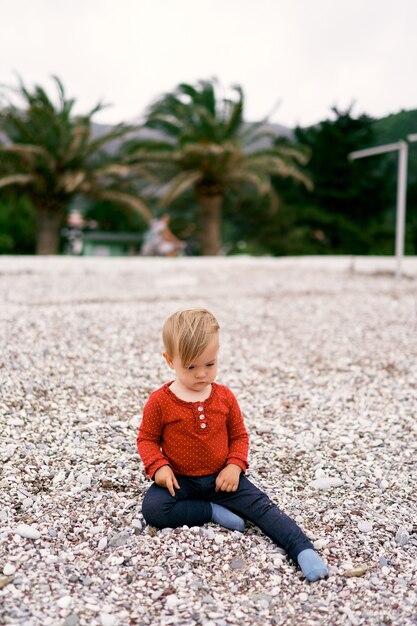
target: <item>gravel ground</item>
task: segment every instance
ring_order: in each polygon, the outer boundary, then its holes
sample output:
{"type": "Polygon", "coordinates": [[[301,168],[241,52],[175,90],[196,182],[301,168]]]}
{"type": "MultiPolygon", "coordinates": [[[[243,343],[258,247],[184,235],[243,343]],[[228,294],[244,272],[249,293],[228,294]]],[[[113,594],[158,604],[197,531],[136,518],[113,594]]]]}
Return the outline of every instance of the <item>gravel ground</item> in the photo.
{"type": "Polygon", "coordinates": [[[417,521],[416,486],[417,414],[417,261],[408,258],[403,279],[394,280],[391,261],[367,259],[92,259],[0,258],[0,411],[1,457],[0,491],[0,623],[19,626],[111,626],[154,625],[213,626],[292,625],[416,625],[417,521]],[[252,525],[241,535],[214,526],[158,531],[145,525],[141,513],[141,498],[149,485],[137,454],[135,438],[142,408],[150,392],[171,377],[161,356],[160,329],[165,318],[177,308],[204,305],[220,319],[222,347],[218,381],[231,386],[240,401],[251,436],[249,477],[301,524],[331,568],[329,579],[309,584],[274,544],[252,525]]]}

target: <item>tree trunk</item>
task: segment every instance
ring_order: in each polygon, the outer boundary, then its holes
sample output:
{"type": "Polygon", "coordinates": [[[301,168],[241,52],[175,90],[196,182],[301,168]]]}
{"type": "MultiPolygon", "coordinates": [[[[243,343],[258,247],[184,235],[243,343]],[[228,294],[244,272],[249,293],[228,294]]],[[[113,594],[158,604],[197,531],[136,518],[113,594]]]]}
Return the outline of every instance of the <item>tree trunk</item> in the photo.
{"type": "Polygon", "coordinates": [[[198,194],[199,214],[199,238],[202,255],[218,255],[220,251],[221,241],[221,212],[223,199],[223,195],[206,195],[198,194]]]}
{"type": "Polygon", "coordinates": [[[37,237],[36,254],[41,255],[55,255],[59,253],[60,233],[63,220],[63,211],[50,211],[43,209],[37,209],[37,237]]]}

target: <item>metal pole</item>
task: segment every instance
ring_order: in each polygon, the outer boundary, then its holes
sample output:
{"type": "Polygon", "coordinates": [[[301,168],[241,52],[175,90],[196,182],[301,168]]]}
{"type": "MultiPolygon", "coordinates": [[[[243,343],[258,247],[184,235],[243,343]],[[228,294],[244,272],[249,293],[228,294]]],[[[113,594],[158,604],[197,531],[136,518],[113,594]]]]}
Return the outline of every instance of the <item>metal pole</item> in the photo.
{"type": "Polygon", "coordinates": [[[404,141],[400,141],[398,160],[397,198],[396,221],[396,241],[395,250],[397,266],[396,271],[396,278],[399,279],[402,273],[402,261],[404,254],[405,225],[406,209],[407,174],[408,148],[408,144],[404,141]]]}
{"type": "Polygon", "coordinates": [[[400,149],[401,141],[394,143],[385,145],[372,148],[355,151],[349,154],[349,158],[355,159],[381,154],[400,149]]]}
{"type": "MultiPolygon", "coordinates": [[[[406,204],[407,172],[408,144],[402,140],[399,142],[353,152],[348,156],[352,159],[361,158],[398,150],[399,157],[398,164],[397,191],[396,220],[396,238],[395,243],[396,267],[396,278],[400,279],[402,271],[402,260],[404,253],[405,222],[406,204]]],[[[408,135],[408,141],[417,141],[417,135],[408,135]]]]}

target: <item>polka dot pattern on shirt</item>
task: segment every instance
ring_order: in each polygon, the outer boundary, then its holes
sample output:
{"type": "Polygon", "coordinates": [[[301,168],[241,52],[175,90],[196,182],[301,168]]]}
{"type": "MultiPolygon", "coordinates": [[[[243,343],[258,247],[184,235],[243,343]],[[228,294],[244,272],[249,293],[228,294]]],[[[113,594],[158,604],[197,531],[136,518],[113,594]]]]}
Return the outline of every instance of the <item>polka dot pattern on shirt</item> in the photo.
{"type": "Polygon", "coordinates": [[[139,453],[144,464],[146,472],[151,478],[157,469],[163,465],[169,464],[175,473],[181,475],[205,475],[217,472],[230,461],[238,465],[245,471],[247,467],[248,437],[241,412],[234,394],[225,386],[213,382],[210,396],[203,402],[188,402],[180,399],[168,388],[171,383],[167,383],[151,395],[144,408],[143,418],[140,426],[137,440],[139,453]]]}

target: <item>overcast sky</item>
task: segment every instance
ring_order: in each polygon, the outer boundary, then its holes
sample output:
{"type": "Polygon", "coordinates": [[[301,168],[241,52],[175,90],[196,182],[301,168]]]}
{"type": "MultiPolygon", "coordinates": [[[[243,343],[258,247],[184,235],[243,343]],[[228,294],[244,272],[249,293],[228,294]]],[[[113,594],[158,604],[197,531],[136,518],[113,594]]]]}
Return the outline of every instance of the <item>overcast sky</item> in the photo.
{"type": "Polygon", "coordinates": [[[347,108],[354,100],[354,114],[366,113],[377,118],[404,109],[417,108],[417,0],[0,0],[0,83],[16,84],[16,72],[29,86],[36,82],[52,89],[50,74],[56,74],[62,79],[68,95],[77,99],[77,112],[86,112],[101,99],[113,105],[95,117],[97,121],[112,123],[140,118],[153,100],[179,83],[217,77],[225,87],[235,84],[242,85],[246,98],[246,120],[265,118],[277,102],[282,102],[270,120],[290,127],[315,123],[331,115],[331,107],[347,108]]]}

